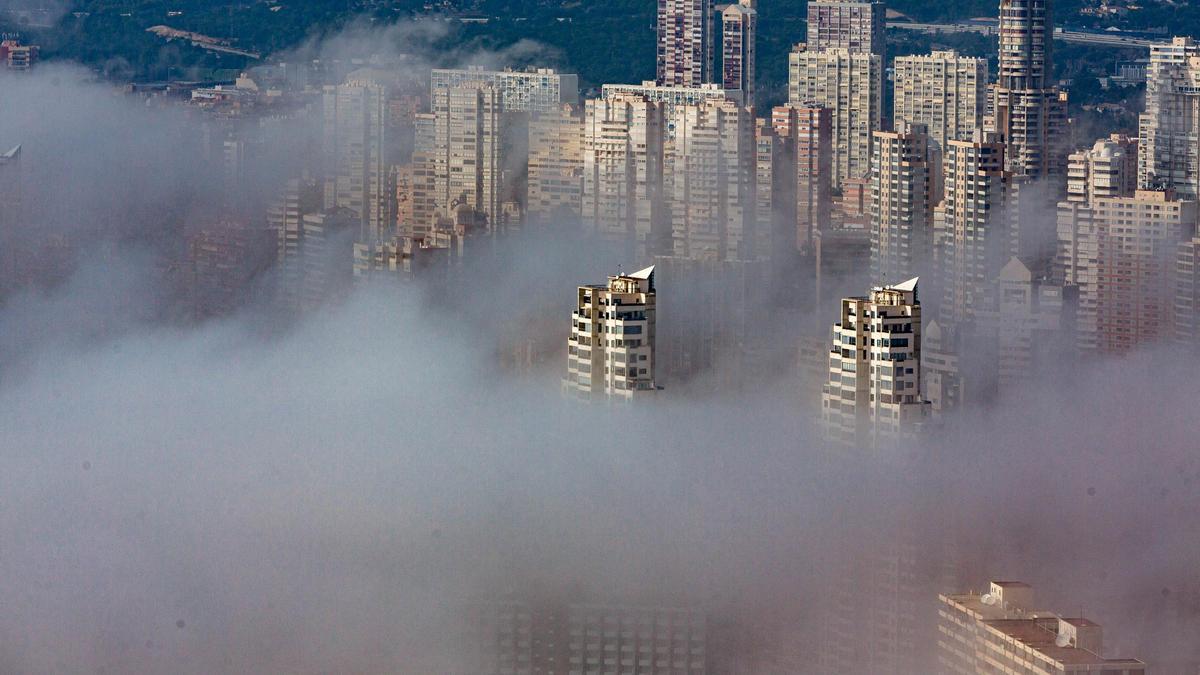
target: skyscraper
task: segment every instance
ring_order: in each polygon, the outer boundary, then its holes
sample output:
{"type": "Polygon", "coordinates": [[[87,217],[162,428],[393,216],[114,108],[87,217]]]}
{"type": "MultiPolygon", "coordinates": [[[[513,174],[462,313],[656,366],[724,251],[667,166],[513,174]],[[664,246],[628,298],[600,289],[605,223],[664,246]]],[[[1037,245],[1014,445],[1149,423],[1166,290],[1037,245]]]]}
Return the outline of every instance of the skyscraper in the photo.
{"type": "Polygon", "coordinates": [[[823,390],[822,413],[827,436],[832,442],[864,448],[872,448],[916,433],[929,413],[929,404],[921,394],[921,306],[917,294],[918,279],[914,278],[900,284],[873,288],[869,296],[842,299],[840,322],[834,323],[828,381],[823,390]]]}
{"type": "Polygon", "coordinates": [[[572,314],[572,328],[568,343],[568,371],[563,383],[564,392],[573,397],[584,399],[605,398],[612,400],[629,400],[653,394],[656,390],[655,380],[656,296],[654,284],[654,266],[633,273],[610,276],[606,284],[582,286],[578,287],[576,308],[572,314]]]}
{"type": "Polygon", "coordinates": [[[795,221],[795,200],[793,190],[795,166],[789,143],[773,126],[771,119],[755,119],[754,223],[755,241],[753,249],[757,256],[775,259],[785,250],[789,252],[794,250],[794,235],[792,228],[795,221]]]}
{"type": "Polygon", "coordinates": [[[1121,135],[1115,135],[1097,141],[1092,148],[1071,154],[1068,163],[1067,199],[1059,203],[1057,210],[1057,247],[1053,267],[1053,277],[1057,282],[1077,288],[1076,324],[1079,348],[1095,349],[1099,274],[1100,235],[1093,212],[1093,204],[1098,198],[1132,197],[1136,189],[1138,162],[1137,142],[1121,135]]]}
{"type": "Polygon", "coordinates": [[[1011,174],[1005,170],[1005,146],[992,134],[976,131],[971,141],[949,141],[943,157],[944,176],[943,200],[935,209],[934,245],[938,279],[944,294],[939,316],[944,324],[955,324],[972,318],[974,309],[986,285],[994,279],[1011,256],[1017,254],[1017,241],[1006,210],[1012,191],[1011,174]]]}
{"type": "Polygon", "coordinates": [[[584,119],[580,108],[566,103],[553,110],[535,114],[529,124],[528,198],[527,207],[531,220],[548,221],[559,219],[579,219],[582,209],[584,150],[584,119]]]}
{"type": "MultiPolygon", "coordinates": [[[[1198,210],[1196,202],[1180,200],[1170,192],[1140,190],[1132,197],[1109,197],[1096,199],[1092,207],[1099,244],[1097,282],[1095,289],[1096,322],[1094,339],[1087,342],[1102,351],[1121,352],[1174,336],[1176,290],[1175,277],[1179,244],[1195,236],[1198,210]]],[[[1090,289],[1083,287],[1080,293],[1091,293],[1090,289]]]]}
{"type": "Polygon", "coordinates": [[[885,56],[885,4],[877,0],[810,0],[807,9],[807,44],[813,52],[828,49],[846,49],[853,53],[865,53],[885,56]]]}
{"type": "Polygon", "coordinates": [[[801,44],[795,46],[789,56],[789,103],[796,105],[816,103],[830,110],[833,144],[832,185],[838,188],[845,179],[867,177],[870,168],[872,133],[881,129],[883,63],[878,54],[854,52],[842,47],[813,52],[801,44]]]}
{"type": "Polygon", "coordinates": [[[809,253],[815,250],[815,238],[819,230],[829,226],[832,207],[831,193],[833,153],[832,118],[831,110],[815,102],[801,102],[775,107],[772,112],[772,123],[776,130],[788,143],[795,168],[794,181],[795,207],[795,221],[794,244],[797,251],[809,253]]]}
{"type": "Polygon", "coordinates": [[[873,282],[880,283],[887,278],[908,278],[927,273],[932,263],[933,207],[939,200],[940,160],[938,151],[932,147],[924,125],[900,121],[894,132],[875,132],[874,153],[871,177],[871,237],[872,241],[871,270],[873,282]]]}
{"type": "Polygon", "coordinates": [[[975,346],[984,343],[995,353],[987,355],[989,371],[994,367],[997,386],[1002,393],[1025,391],[1022,387],[1040,373],[1069,364],[1075,349],[1075,321],[1078,289],[1035,276],[1029,265],[1014,256],[1007,263],[985,293],[976,312],[976,324],[971,341],[975,346]]]}
{"type": "Polygon", "coordinates": [[[1062,174],[1065,170],[1066,156],[1069,142],[1066,93],[1051,86],[1052,64],[1051,52],[1053,28],[1051,0],[1001,0],[1000,8],[999,67],[998,80],[993,89],[994,129],[1007,146],[1007,166],[1015,175],[1037,177],[1062,174]]]}
{"type": "Polygon", "coordinates": [[[665,158],[664,183],[668,188],[668,211],[670,215],[673,255],[684,258],[718,260],[749,260],[754,258],[755,192],[755,165],[754,122],[752,110],[730,101],[677,107],[675,111],[675,138],[668,143],[665,158]]]}
{"type": "Polygon", "coordinates": [[[392,159],[389,155],[388,112],[389,93],[385,74],[371,69],[362,69],[351,74],[343,84],[326,91],[324,98],[324,137],[327,166],[324,203],[327,208],[345,208],[354,212],[358,220],[359,238],[374,240],[390,235],[395,219],[391,208],[395,188],[390,184],[392,159]]]}
{"type": "Polygon", "coordinates": [[[657,83],[661,85],[694,87],[712,81],[714,29],[715,12],[712,0],[658,0],[657,13],[657,83]]]}
{"type": "Polygon", "coordinates": [[[667,248],[670,234],[664,227],[663,162],[665,126],[664,104],[631,94],[621,94],[610,97],[587,100],[585,109],[582,212],[583,223],[601,236],[626,244],[631,257],[644,260],[667,248]]]}
{"type": "Polygon", "coordinates": [[[1083,617],[1064,617],[1049,611],[1039,610],[1034,604],[1033,590],[1028,584],[1012,581],[992,581],[986,593],[939,594],[938,675],[977,675],[1000,672],[1014,672],[1048,675],[1056,673],[1110,673],[1114,675],[1142,675],[1147,665],[1136,659],[1104,658],[1102,627],[1083,617]]]}
{"type": "MultiPolygon", "coordinates": [[[[427,165],[426,177],[431,180],[430,200],[438,216],[451,216],[452,204],[465,204],[482,213],[493,223],[500,217],[502,200],[505,123],[501,93],[491,84],[468,84],[434,90],[431,139],[419,139],[414,159],[427,165]]],[[[432,224],[420,223],[424,228],[432,224]]]]}
{"type": "Polygon", "coordinates": [[[1152,45],[1146,80],[1146,109],[1139,119],[1140,142],[1138,182],[1141,189],[1174,189],[1181,199],[1200,200],[1200,62],[1200,46],[1191,37],[1176,37],[1168,44],[1152,45]]]}
{"type": "Polygon", "coordinates": [[[897,125],[902,121],[927,126],[930,139],[942,150],[949,140],[969,140],[974,130],[983,126],[986,107],[988,68],[986,58],[963,56],[951,50],[933,52],[927,55],[898,56],[894,61],[894,85],[893,122],[897,125]]]}
{"type": "Polygon", "coordinates": [[[721,49],[722,53],[722,87],[726,90],[741,92],[742,102],[747,105],[754,105],[755,84],[757,15],[756,0],[739,0],[723,8],[721,13],[722,29],[721,49]]]}

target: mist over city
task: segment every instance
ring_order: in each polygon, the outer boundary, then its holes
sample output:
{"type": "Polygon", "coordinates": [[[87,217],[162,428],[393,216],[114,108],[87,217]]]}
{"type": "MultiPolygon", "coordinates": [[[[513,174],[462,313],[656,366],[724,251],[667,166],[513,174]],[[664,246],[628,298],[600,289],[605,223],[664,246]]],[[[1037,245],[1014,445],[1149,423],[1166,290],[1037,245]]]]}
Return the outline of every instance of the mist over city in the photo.
{"type": "Polygon", "coordinates": [[[289,673],[750,675],[984,673],[1200,674],[1200,455],[1197,438],[1200,330],[1200,44],[1187,35],[1191,8],[1012,0],[924,15],[908,1],[815,0],[799,5],[649,2],[628,34],[566,6],[497,17],[490,5],[376,3],[333,15],[324,2],[245,5],[127,7],[107,0],[0,3],[0,673],[289,673]],[[78,49],[81,34],[108,44],[78,49]],[[276,37],[255,35],[254,16],[276,37]]]}

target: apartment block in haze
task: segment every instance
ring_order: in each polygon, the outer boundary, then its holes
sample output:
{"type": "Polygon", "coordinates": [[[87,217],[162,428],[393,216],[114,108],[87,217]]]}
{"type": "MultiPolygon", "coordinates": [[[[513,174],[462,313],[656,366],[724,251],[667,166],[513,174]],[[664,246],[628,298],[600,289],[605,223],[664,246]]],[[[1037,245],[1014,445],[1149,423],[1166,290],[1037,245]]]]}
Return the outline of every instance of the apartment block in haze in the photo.
{"type": "Polygon", "coordinates": [[[914,278],[899,284],[873,288],[868,296],[842,299],[840,321],[833,325],[828,380],[823,392],[822,413],[828,439],[833,442],[861,448],[873,448],[917,433],[929,415],[929,404],[921,394],[921,307],[918,297],[918,279],[914,278]]]}
{"type": "Polygon", "coordinates": [[[581,286],[577,289],[576,307],[572,314],[572,327],[568,343],[568,368],[563,383],[564,393],[575,398],[626,401],[651,395],[656,391],[655,375],[656,303],[653,266],[632,273],[610,276],[605,284],[581,286]]]}
{"type": "Polygon", "coordinates": [[[1025,583],[1010,581],[992,581],[985,593],[939,594],[938,643],[938,675],[989,675],[993,673],[1020,673],[1034,675],[1060,675],[1064,673],[1098,673],[1104,675],[1144,675],[1147,665],[1138,659],[1103,657],[1103,632],[1101,626],[1083,617],[1068,617],[1037,608],[1032,587],[1025,583]]]}

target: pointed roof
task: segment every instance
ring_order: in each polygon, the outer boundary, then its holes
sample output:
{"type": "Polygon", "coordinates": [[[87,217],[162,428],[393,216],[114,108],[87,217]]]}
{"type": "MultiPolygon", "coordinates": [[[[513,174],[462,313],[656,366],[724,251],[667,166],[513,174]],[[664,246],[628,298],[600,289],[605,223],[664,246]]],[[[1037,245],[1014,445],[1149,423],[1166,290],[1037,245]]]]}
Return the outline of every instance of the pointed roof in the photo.
{"type": "Polygon", "coordinates": [[[914,277],[897,285],[890,286],[891,289],[908,292],[916,291],[920,277],[914,277]]]}
{"type": "Polygon", "coordinates": [[[1001,270],[998,276],[998,280],[1005,281],[1031,282],[1032,278],[1032,274],[1028,266],[1016,256],[1012,256],[1001,270]]]}
{"type": "Polygon", "coordinates": [[[654,266],[652,265],[638,271],[632,273],[627,276],[638,279],[650,279],[654,271],[654,266]]]}

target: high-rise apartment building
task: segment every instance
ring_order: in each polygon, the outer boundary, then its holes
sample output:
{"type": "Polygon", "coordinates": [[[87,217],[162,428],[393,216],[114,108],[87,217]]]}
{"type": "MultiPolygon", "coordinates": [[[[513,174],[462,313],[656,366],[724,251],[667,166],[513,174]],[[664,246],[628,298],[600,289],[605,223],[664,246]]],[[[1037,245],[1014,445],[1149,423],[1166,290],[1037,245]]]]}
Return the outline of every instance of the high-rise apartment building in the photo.
{"type": "Polygon", "coordinates": [[[566,103],[551,111],[535,114],[529,122],[529,150],[527,211],[532,221],[551,222],[561,219],[576,220],[581,216],[582,208],[584,158],[584,118],[580,108],[566,103]]]}
{"type": "Polygon", "coordinates": [[[582,286],[578,287],[576,307],[572,314],[572,328],[568,343],[568,371],[563,383],[564,391],[570,396],[583,399],[604,398],[611,400],[630,400],[652,394],[656,391],[655,377],[656,295],[654,284],[654,266],[633,273],[610,276],[606,284],[582,286]]]}
{"type": "Polygon", "coordinates": [[[926,55],[898,56],[894,61],[894,83],[893,122],[897,125],[901,122],[926,125],[930,139],[941,150],[949,140],[970,140],[974,130],[983,127],[986,107],[988,71],[987,58],[965,56],[951,51],[934,51],[926,55]]]}
{"type": "Polygon", "coordinates": [[[870,169],[872,133],[881,129],[883,62],[878,54],[853,52],[846,48],[835,48],[814,52],[801,43],[795,46],[789,56],[789,103],[796,105],[815,103],[830,110],[833,142],[832,185],[838,188],[845,179],[866,177],[870,169]]]}
{"type": "Polygon", "coordinates": [[[631,257],[645,259],[668,248],[670,234],[665,228],[663,173],[664,140],[666,123],[664,104],[634,95],[623,94],[586,101],[584,132],[582,219],[585,225],[604,237],[627,244],[631,257]]]}
{"type": "Polygon", "coordinates": [[[931,416],[939,418],[957,409],[963,402],[963,377],[959,353],[959,332],[953,327],[943,324],[932,318],[926,325],[923,334],[922,357],[922,393],[931,403],[931,416]]]}
{"type": "Polygon", "coordinates": [[[871,256],[871,274],[874,283],[882,283],[884,279],[909,278],[930,272],[933,261],[932,237],[934,205],[940,201],[940,154],[931,143],[925,126],[901,121],[893,132],[874,132],[874,159],[872,163],[870,208],[872,249],[871,256]]]}
{"type": "Polygon", "coordinates": [[[1136,659],[1103,658],[1103,634],[1101,626],[1083,617],[1064,617],[1049,611],[1039,610],[1034,604],[1033,590],[1028,584],[1010,581],[992,581],[986,593],[939,594],[938,639],[938,675],[981,675],[995,673],[1027,673],[1033,675],[1051,675],[1065,673],[1100,673],[1114,675],[1141,675],[1146,672],[1146,664],[1136,659]]]}
{"type": "Polygon", "coordinates": [[[869,448],[915,434],[929,414],[929,404],[921,395],[921,307],[917,293],[918,280],[914,278],[900,284],[873,288],[869,296],[842,299],[840,322],[834,323],[828,382],[823,390],[822,413],[828,439],[832,441],[861,448],[869,448]]]}
{"type": "Polygon", "coordinates": [[[1020,387],[1036,375],[1067,364],[1075,350],[1075,322],[1078,288],[1074,286],[1064,286],[1036,276],[1027,264],[1014,256],[1002,269],[976,309],[976,321],[970,342],[976,348],[986,349],[986,368],[995,373],[995,383],[1001,393],[1025,391],[1020,387]]]}
{"type": "Polygon", "coordinates": [[[695,87],[712,81],[715,14],[713,0],[657,0],[657,84],[668,86],[695,87]]]}
{"type": "Polygon", "coordinates": [[[1181,199],[1200,200],[1200,71],[1200,45],[1189,37],[1176,37],[1168,44],[1152,45],[1146,79],[1145,112],[1139,117],[1139,186],[1143,189],[1174,189],[1181,199]]]}
{"type": "MultiPolygon", "coordinates": [[[[422,177],[429,180],[428,207],[419,210],[425,218],[430,207],[437,216],[451,216],[451,205],[465,204],[487,215],[490,222],[495,223],[500,216],[502,203],[505,120],[501,93],[490,84],[467,85],[437,89],[432,100],[432,128],[427,131],[418,126],[418,142],[414,160],[425,164],[426,172],[422,177]],[[422,138],[427,132],[432,138],[422,138]]],[[[429,227],[428,223],[417,223],[420,228],[429,227]]]]}
{"type": "Polygon", "coordinates": [[[664,182],[668,190],[668,209],[671,225],[673,255],[684,258],[716,260],[749,260],[754,258],[755,192],[755,154],[753,110],[733,102],[723,101],[675,108],[675,137],[667,145],[665,156],[664,182]]]}
{"type": "Polygon", "coordinates": [[[229,314],[246,301],[253,298],[259,276],[269,270],[275,256],[275,242],[271,232],[260,225],[256,227],[244,222],[225,220],[204,226],[186,237],[186,252],[174,270],[181,287],[183,302],[192,319],[200,320],[229,314]]]}
{"type": "Polygon", "coordinates": [[[362,69],[351,74],[343,84],[327,90],[324,96],[324,148],[327,164],[324,203],[327,208],[346,208],[357,214],[360,238],[374,240],[390,235],[395,221],[392,209],[394,186],[390,183],[392,162],[388,120],[389,89],[386,74],[370,69],[362,69]]]}
{"type": "Polygon", "coordinates": [[[748,384],[753,387],[763,375],[758,369],[762,362],[766,298],[768,265],[766,261],[724,260],[713,258],[692,258],[673,255],[654,257],[655,279],[663,287],[658,297],[658,306],[670,309],[671,320],[662,322],[657,328],[655,379],[677,393],[731,391],[748,384]]]}
{"type": "Polygon", "coordinates": [[[853,53],[865,53],[885,56],[885,3],[878,0],[811,0],[807,8],[807,44],[813,52],[828,49],[846,49],[853,53]]]}
{"type": "Polygon", "coordinates": [[[949,141],[943,157],[944,180],[942,201],[935,209],[934,246],[938,279],[944,295],[940,313],[943,323],[953,324],[969,320],[985,288],[998,274],[1010,257],[1018,253],[1016,235],[1010,221],[1011,174],[1005,170],[1005,146],[993,134],[977,131],[969,141],[949,141]]]}
{"type": "Polygon", "coordinates": [[[1069,158],[1066,200],[1057,205],[1057,248],[1053,268],[1055,281],[1077,288],[1076,326],[1080,349],[1095,349],[1098,293],[1100,235],[1091,205],[1099,198],[1132,197],[1136,190],[1138,163],[1137,141],[1121,135],[1114,135],[1097,141],[1092,148],[1071,154],[1069,158]]]}
{"type": "MultiPolygon", "coordinates": [[[[1102,351],[1121,352],[1174,336],[1175,300],[1175,277],[1179,244],[1195,236],[1198,210],[1196,202],[1180,200],[1170,192],[1140,190],[1132,197],[1099,198],[1093,203],[1092,210],[1099,243],[1097,282],[1095,288],[1096,323],[1094,337],[1086,344],[1102,351]]],[[[1080,293],[1091,293],[1090,289],[1083,287],[1080,293]]]]}
{"type": "Polygon", "coordinates": [[[999,65],[998,80],[993,89],[993,111],[994,129],[1008,147],[1007,158],[1008,167],[1016,175],[1034,177],[1060,175],[1064,172],[1069,140],[1066,93],[1051,86],[1052,66],[1051,54],[1053,27],[1051,0],[1001,0],[1000,9],[999,65]]]}
{"type": "Polygon", "coordinates": [[[547,68],[533,68],[526,70],[487,70],[481,67],[470,67],[463,69],[433,69],[430,76],[431,99],[437,99],[439,91],[466,86],[474,87],[489,86],[498,91],[504,111],[536,113],[557,111],[564,104],[577,104],[579,100],[578,76],[574,74],[563,74],[547,68]]]}
{"type": "Polygon", "coordinates": [[[791,228],[795,220],[795,200],[792,187],[795,165],[788,141],[773,126],[770,119],[755,119],[754,216],[754,251],[758,257],[777,260],[779,256],[794,249],[794,235],[791,228]]]}
{"type": "Polygon", "coordinates": [[[303,223],[303,216],[321,211],[323,191],[317,180],[293,179],[287,182],[278,199],[269,206],[267,215],[268,229],[276,235],[276,265],[275,270],[276,300],[279,304],[294,309],[299,308],[303,281],[302,247],[305,233],[303,223]]]}
{"type": "Polygon", "coordinates": [[[795,214],[794,243],[796,250],[805,253],[814,251],[816,234],[820,229],[829,227],[832,208],[831,188],[833,164],[832,110],[814,102],[800,102],[777,107],[772,110],[772,123],[778,134],[786,140],[795,169],[794,184],[795,205],[793,210],[795,214]]]}
{"type": "Polygon", "coordinates": [[[757,15],[756,0],[739,0],[725,7],[721,12],[722,32],[721,49],[722,55],[721,78],[723,90],[740,92],[742,103],[752,106],[754,102],[755,86],[757,15]]]}
{"type": "Polygon", "coordinates": [[[1067,186],[1067,201],[1086,204],[1099,197],[1117,197],[1132,196],[1137,189],[1138,165],[1138,141],[1121,134],[1113,134],[1106,138],[1097,140],[1092,148],[1072,153],[1068,159],[1067,186]]]}
{"type": "Polygon", "coordinates": [[[602,89],[602,97],[607,99],[622,95],[630,95],[640,97],[648,101],[662,104],[667,122],[666,137],[671,138],[674,132],[675,109],[680,106],[695,105],[700,103],[727,100],[744,103],[741,92],[736,90],[726,90],[716,83],[706,83],[694,86],[661,85],[651,81],[644,81],[640,85],[628,84],[603,84],[602,89]]]}

